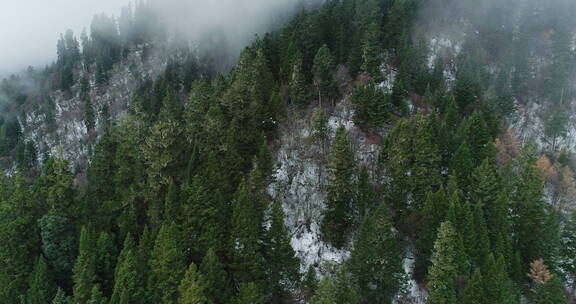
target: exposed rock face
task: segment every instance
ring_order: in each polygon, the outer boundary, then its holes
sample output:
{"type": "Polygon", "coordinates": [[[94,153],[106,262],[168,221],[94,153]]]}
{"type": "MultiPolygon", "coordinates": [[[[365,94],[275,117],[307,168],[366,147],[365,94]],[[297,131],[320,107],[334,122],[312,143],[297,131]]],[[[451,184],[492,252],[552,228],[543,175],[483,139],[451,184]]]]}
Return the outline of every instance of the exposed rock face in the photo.
{"type": "Polygon", "coordinates": [[[113,121],[128,109],[134,91],[137,87],[139,80],[148,77],[154,79],[164,70],[167,62],[166,56],[158,52],[148,56],[147,60],[143,60],[143,50],[140,48],[129,53],[128,57],[116,65],[111,72],[111,77],[105,85],[96,86],[95,66],[78,68],[75,72],[75,79],[79,80],[85,77],[89,80],[91,101],[94,109],[96,120],[96,126],[93,132],[88,133],[84,119],[84,104],[80,97],[80,81],[76,81],[70,92],[54,91],[50,95],[55,110],[52,117],[46,117],[45,111],[35,108],[26,113],[25,119],[20,121],[25,139],[34,141],[38,151],[46,151],[52,153],[61,153],[64,158],[70,161],[74,168],[82,170],[86,165],[89,158],[91,149],[98,136],[102,134],[105,120],[102,110],[107,106],[109,113],[109,119],[113,121]]]}

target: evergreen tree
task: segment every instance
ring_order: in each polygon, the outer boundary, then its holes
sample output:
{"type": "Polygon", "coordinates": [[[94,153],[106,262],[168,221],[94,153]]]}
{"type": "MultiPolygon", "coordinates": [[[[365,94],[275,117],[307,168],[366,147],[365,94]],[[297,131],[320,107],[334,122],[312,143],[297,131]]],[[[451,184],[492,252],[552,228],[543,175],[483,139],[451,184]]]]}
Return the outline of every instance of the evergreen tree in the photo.
{"type": "Polygon", "coordinates": [[[506,268],[506,264],[503,257],[501,256],[496,260],[493,254],[489,254],[485,262],[484,269],[485,269],[484,282],[485,295],[486,303],[499,303],[510,304],[519,303],[519,299],[516,295],[513,284],[509,278],[506,268]]]}
{"type": "Polygon", "coordinates": [[[330,278],[326,276],[320,282],[316,294],[311,298],[310,303],[313,304],[332,304],[337,302],[336,295],[336,287],[330,278]]]}
{"type": "Polygon", "coordinates": [[[364,35],[361,48],[362,48],[362,63],[361,70],[369,74],[376,82],[380,82],[383,78],[382,73],[380,70],[380,66],[382,61],[382,54],[383,52],[381,47],[382,31],[380,25],[376,22],[372,22],[368,27],[364,35]]]}
{"type": "Polygon", "coordinates": [[[322,104],[322,97],[326,98],[327,100],[331,100],[336,97],[337,97],[338,89],[337,85],[333,78],[333,75],[335,67],[334,59],[327,45],[323,45],[315,55],[312,68],[313,79],[319,96],[319,103],[322,104]]]}
{"type": "Polygon", "coordinates": [[[183,253],[179,245],[177,238],[179,234],[176,225],[172,222],[168,222],[163,225],[158,233],[149,263],[154,278],[150,282],[149,289],[154,291],[154,298],[163,303],[175,303],[177,296],[177,287],[183,275],[185,270],[183,253]]]}
{"type": "Polygon", "coordinates": [[[179,295],[178,302],[180,304],[203,304],[208,302],[205,292],[206,283],[203,275],[197,271],[197,266],[193,263],[191,263],[182,280],[178,288],[180,296],[179,295]]]}
{"type": "Polygon", "coordinates": [[[542,285],[536,289],[533,300],[533,303],[538,304],[547,304],[566,303],[566,298],[564,294],[564,289],[561,280],[557,277],[553,277],[542,285]]]}
{"type": "Polygon", "coordinates": [[[236,299],[235,304],[261,304],[265,303],[265,299],[260,293],[256,284],[254,283],[240,283],[240,291],[236,299]]]}
{"type": "Polygon", "coordinates": [[[271,225],[267,233],[266,240],[266,253],[265,257],[268,270],[268,281],[271,286],[272,298],[272,303],[280,303],[283,297],[297,285],[300,276],[299,271],[299,260],[295,257],[295,253],[290,243],[290,236],[284,225],[284,214],[280,202],[275,202],[272,207],[271,221],[271,225]]]}
{"type": "Polygon", "coordinates": [[[478,267],[474,272],[470,280],[467,284],[462,294],[461,299],[461,304],[482,304],[487,303],[484,288],[484,280],[481,273],[478,267]]]}
{"type": "Polygon", "coordinates": [[[53,298],[56,292],[56,286],[51,275],[46,262],[42,256],[40,256],[37,261],[33,271],[30,277],[29,283],[29,287],[28,291],[26,295],[26,304],[38,304],[49,303],[53,298]]]}
{"type": "Polygon", "coordinates": [[[52,300],[51,304],[68,304],[68,299],[67,301],[66,295],[63,289],[59,288],[58,287],[56,294],[52,300]]]}
{"type": "Polygon", "coordinates": [[[200,270],[204,277],[206,285],[204,291],[209,303],[226,303],[229,295],[228,287],[229,283],[226,271],[224,270],[224,266],[220,261],[213,248],[210,248],[203,259],[200,268],[200,270]]]}
{"type": "Polygon", "coordinates": [[[467,142],[463,142],[459,147],[452,158],[450,166],[452,174],[456,177],[457,182],[460,187],[466,194],[472,185],[471,176],[470,176],[474,167],[470,150],[469,146],[467,142]]]}
{"type": "Polygon", "coordinates": [[[329,174],[328,178],[329,182],[326,204],[327,208],[324,214],[324,219],[322,223],[322,232],[325,238],[336,247],[341,248],[347,240],[353,220],[353,216],[352,212],[354,196],[354,172],[355,164],[354,155],[347,137],[347,133],[345,127],[341,125],[336,132],[336,136],[332,145],[329,157],[328,168],[329,174]]]}
{"type": "Polygon", "coordinates": [[[486,222],[483,211],[481,205],[475,204],[473,212],[473,225],[475,229],[475,247],[471,250],[472,254],[471,253],[470,257],[473,263],[478,266],[482,264],[486,259],[488,255],[491,251],[490,246],[490,240],[487,227],[486,222]]]}
{"type": "Polygon", "coordinates": [[[447,211],[449,207],[449,201],[443,188],[442,188],[435,192],[431,192],[427,194],[427,199],[421,212],[421,218],[418,236],[419,236],[416,242],[417,256],[415,270],[415,274],[417,278],[424,278],[426,272],[430,265],[430,257],[432,253],[435,241],[437,237],[437,232],[440,225],[447,217],[447,211]]]}
{"type": "Polygon", "coordinates": [[[456,298],[455,281],[457,273],[457,267],[456,263],[457,257],[457,250],[456,245],[457,235],[451,223],[447,221],[442,223],[438,231],[438,237],[434,247],[434,252],[432,256],[432,263],[428,275],[428,281],[429,297],[427,303],[432,304],[445,304],[458,303],[456,298]]]}
{"type": "Polygon", "coordinates": [[[233,272],[233,276],[236,281],[240,283],[255,283],[260,288],[263,283],[264,277],[264,260],[262,254],[261,240],[262,240],[262,219],[259,213],[261,201],[259,197],[255,196],[249,184],[242,182],[238,188],[233,205],[231,240],[231,252],[233,272]]]}
{"type": "Polygon", "coordinates": [[[398,238],[393,232],[392,220],[389,214],[388,208],[385,204],[381,204],[374,212],[365,217],[352,253],[350,261],[350,270],[354,276],[355,280],[358,284],[360,292],[365,302],[374,303],[388,303],[398,291],[402,285],[403,275],[401,256],[401,248],[398,238]]]}
{"type": "Polygon", "coordinates": [[[88,302],[86,303],[91,304],[106,304],[108,303],[107,300],[100,289],[98,284],[95,284],[91,292],[91,296],[88,302]]]}
{"type": "Polygon", "coordinates": [[[87,303],[91,296],[92,291],[96,278],[96,258],[94,250],[95,244],[94,236],[92,230],[88,227],[83,227],[81,231],[80,238],[79,254],[73,270],[74,289],[74,303],[81,304],[87,303]]]}
{"type": "Polygon", "coordinates": [[[304,294],[306,300],[311,301],[311,299],[316,293],[319,287],[318,285],[319,283],[317,278],[316,271],[312,265],[310,265],[308,269],[303,278],[302,283],[304,294]]]}
{"type": "Polygon", "coordinates": [[[540,170],[534,166],[535,159],[529,147],[527,147],[521,160],[518,176],[511,201],[511,205],[513,213],[513,223],[515,234],[515,246],[521,254],[524,265],[528,265],[532,261],[542,258],[549,263],[555,261],[557,248],[550,247],[551,242],[555,240],[555,235],[556,231],[551,231],[548,225],[550,215],[548,214],[546,204],[543,199],[543,182],[540,170]]]}
{"type": "Polygon", "coordinates": [[[143,281],[141,277],[142,274],[139,270],[138,260],[136,255],[133,238],[128,234],[124,242],[124,246],[118,257],[118,260],[115,272],[114,288],[110,300],[110,304],[136,303],[143,300],[143,281]]]}
{"type": "Polygon", "coordinates": [[[378,200],[376,192],[373,185],[370,180],[370,175],[366,166],[362,166],[358,178],[356,199],[357,211],[356,213],[358,214],[360,219],[364,218],[365,215],[376,207],[378,202],[376,201],[378,200]]]}

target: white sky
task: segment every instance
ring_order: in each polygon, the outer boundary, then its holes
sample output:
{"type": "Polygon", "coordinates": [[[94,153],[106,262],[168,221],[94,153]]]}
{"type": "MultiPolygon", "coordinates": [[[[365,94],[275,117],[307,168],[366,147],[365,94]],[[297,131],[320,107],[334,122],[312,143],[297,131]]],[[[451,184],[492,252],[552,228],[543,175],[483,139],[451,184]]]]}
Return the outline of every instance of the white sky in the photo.
{"type": "Polygon", "coordinates": [[[130,2],[129,0],[0,0],[0,74],[11,73],[25,68],[30,65],[37,66],[42,66],[53,61],[56,56],[56,45],[59,35],[68,29],[72,29],[78,37],[84,27],[88,28],[94,15],[101,13],[118,16],[121,8],[130,2]]]}

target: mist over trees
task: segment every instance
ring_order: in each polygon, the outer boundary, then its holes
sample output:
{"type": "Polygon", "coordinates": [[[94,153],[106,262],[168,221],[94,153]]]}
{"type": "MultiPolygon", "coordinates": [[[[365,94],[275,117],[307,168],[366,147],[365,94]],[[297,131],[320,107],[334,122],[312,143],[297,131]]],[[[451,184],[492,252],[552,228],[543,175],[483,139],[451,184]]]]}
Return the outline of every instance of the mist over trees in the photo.
{"type": "Polygon", "coordinates": [[[0,174],[0,298],[9,303],[215,303],[419,303],[565,303],[576,298],[572,282],[576,276],[573,199],[576,195],[574,156],[562,144],[570,130],[568,107],[574,99],[574,21],[569,17],[572,1],[519,1],[329,0],[319,4],[278,2],[262,7],[263,2],[205,4],[208,10],[193,12],[197,1],[139,2],[122,10],[119,18],[96,14],[89,29],[79,35],[67,30],[57,41],[57,58],[51,66],[4,79],[0,85],[5,111],[0,123],[0,164],[7,174],[0,174]],[[315,190],[322,201],[316,217],[295,224],[318,234],[318,245],[343,255],[342,263],[309,263],[295,250],[294,215],[270,189],[280,171],[277,155],[285,143],[304,131],[306,144],[288,149],[309,150],[319,165],[315,190]],[[83,163],[64,157],[64,146],[49,148],[31,139],[29,131],[59,132],[62,108],[78,102],[77,112],[89,160],[83,163]],[[520,108],[538,108],[544,131],[536,143],[516,137],[513,122],[520,108]],[[120,72],[132,75],[138,85],[126,94],[124,112],[102,103],[102,96],[118,85],[120,72]],[[135,73],[134,61],[147,68],[155,62],[163,63],[160,74],[135,73]],[[374,160],[360,158],[358,137],[374,147],[374,160]],[[252,19],[231,19],[214,29],[213,18],[233,18],[244,9],[252,19]],[[290,120],[303,120],[306,130],[286,130],[290,120]],[[37,127],[26,125],[28,112],[40,113],[37,127]],[[433,50],[443,38],[454,52],[433,50]],[[283,17],[271,28],[267,18],[283,17]]]}

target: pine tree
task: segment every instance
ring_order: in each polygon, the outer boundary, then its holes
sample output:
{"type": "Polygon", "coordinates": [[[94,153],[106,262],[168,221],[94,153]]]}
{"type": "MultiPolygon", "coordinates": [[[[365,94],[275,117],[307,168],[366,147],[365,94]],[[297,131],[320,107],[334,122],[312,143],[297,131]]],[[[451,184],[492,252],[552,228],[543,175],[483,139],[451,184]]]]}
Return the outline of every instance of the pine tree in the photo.
{"type": "Polygon", "coordinates": [[[456,298],[455,281],[457,273],[457,267],[456,263],[457,255],[456,241],[457,237],[456,233],[451,223],[447,221],[442,223],[438,231],[438,237],[434,246],[434,252],[432,256],[432,265],[428,273],[428,285],[429,293],[428,304],[447,304],[458,303],[456,298]]]}
{"type": "Polygon", "coordinates": [[[290,243],[290,236],[284,225],[284,213],[280,202],[275,202],[272,207],[271,224],[266,236],[265,254],[266,263],[268,270],[268,283],[270,284],[272,295],[272,303],[280,303],[283,297],[292,289],[297,285],[300,277],[299,270],[299,261],[290,243]]]}
{"type": "Polygon", "coordinates": [[[66,295],[63,289],[59,288],[58,288],[55,296],[52,300],[51,304],[67,304],[69,303],[66,297],[66,295]]]}
{"type": "Polygon", "coordinates": [[[463,142],[459,147],[455,153],[450,164],[451,172],[456,178],[459,186],[466,194],[472,185],[471,176],[470,176],[474,167],[470,150],[469,146],[467,142],[463,142]]]}
{"type": "Polygon", "coordinates": [[[256,284],[251,282],[249,283],[240,283],[240,291],[234,303],[237,304],[261,304],[265,303],[265,299],[261,294],[256,284]]]}
{"type": "Polygon", "coordinates": [[[357,191],[356,200],[357,212],[360,220],[369,212],[375,208],[377,204],[377,195],[373,185],[370,180],[370,175],[366,166],[362,166],[362,167],[358,176],[357,191]]]}
{"type": "Polygon", "coordinates": [[[564,294],[564,290],[562,282],[558,277],[555,276],[536,289],[533,301],[534,304],[547,304],[566,303],[566,298],[564,294]]]}
{"type": "Polygon", "coordinates": [[[111,235],[105,232],[101,232],[96,243],[96,263],[95,267],[97,280],[100,285],[99,288],[106,294],[111,294],[113,287],[115,264],[116,266],[116,251],[114,239],[111,235]]]}
{"type": "Polygon", "coordinates": [[[91,296],[92,291],[96,278],[96,257],[93,249],[95,246],[95,239],[93,231],[90,227],[83,227],[81,231],[80,238],[79,254],[74,267],[73,271],[74,289],[73,287],[74,303],[81,304],[87,303],[91,296]]]}
{"type": "Polygon", "coordinates": [[[172,222],[163,224],[158,234],[154,246],[150,260],[150,268],[153,275],[153,279],[148,289],[155,290],[154,295],[155,299],[164,303],[175,303],[177,294],[177,287],[185,271],[183,252],[179,245],[177,238],[179,234],[176,225],[172,222]]]}
{"type": "Polygon", "coordinates": [[[480,271],[480,269],[476,268],[470,280],[467,284],[461,296],[461,304],[487,304],[485,295],[484,286],[484,280],[480,271]]]}
{"type": "Polygon", "coordinates": [[[352,212],[354,196],[354,183],[353,179],[354,175],[355,161],[353,152],[347,138],[347,133],[345,128],[342,124],[336,131],[336,136],[332,145],[329,157],[328,168],[329,174],[328,178],[329,182],[326,202],[327,208],[324,214],[324,219],[322,223],[322,233],[327,240],[337,248],[341,248],[346,243],[351,226],[353,222],[353,216],[352,212]]]}
{"type": "Polygon", "coordinates": [[[362,45],[362,63],[361,70],[369,74],[373,78],[375,82],[380,82],[383,78],[381,70],[380,72],[380,67],[382,59],[382,53],[383,51],[381,47],[382,32],[381,27],[377,22],[372,22],[367,28],[363,38],[362,45]]]}
{"type": "Polygon", "coordinates": [[[470,255],[470,257],[473,263],[477,266],[481,265],[486,259],[488,255],[491,251],[490,246],[490,240],[487,227],[486,222],[483,211],[481,205],[476,204],[473,208],[473,225],[475,229],[475,247],[470,251],[474,252],[470,255]]]}
{"type": "Polygon", "coordinates": [[[209,302],[205,294],[206,283],[203,275],[199,273],[195,264],[191,263],[188,268],[178,288],[180,297],[179,295],[178,302],[180,304],[203,304],[209,302]]]}
{"type": "Polygon", "coordinates": [[[401,248],[398,237],[393,232],[392,220],[389,214],[388,208],[385,204],[381,204],[376,210],[365,218],[360,229],[350,260],[350,269],[359,287],[360,293],[366,302],[373,303],[388,303],[398,291],[402,285],[403,273],[401,255],[401,248]]]}
{"type": "Polygon", "coordinates": [[[294,57],[292,69],[292,73],[290,79],[290,102],[299,106],[304,106],[308,102],[309,96],[309,89],[306,83],[305,77],[302,71],[302,57],[301,53],[297,53],[294,57]]]}
{"type": "Polygon", "coordinates": [[[358,303],[360,299],[360,295],[358,293],[354,284],[353,278],[350,271],[345,265],[341,265],[336,271],[334,278],[334,283],[335,289],[334,293],[336,300],[335,304],[353,304],[358,303]]]}
{"type": "Polygon", "coordinates": [[[86,303],[91,304],[106,304],[108,303],[98,284],[95,284],[91,291],[91,296],[88,302],[86,303]]]}
{"type": "Polygon", "coordinates": [[[124,246],[119,256],[115,272],[115,276],[113,292],[110,300],[110,304],[134,303],[142,300],[143,282],[140,276],[142,275],[139,271],[138,261],[136,256],[133,238],[129,234],[124,241],[124,246]]]}
{"type": "Polygon", "coordinates": [[[435,138],[436,134],[433,133],[433,127],[436,122],[421,115],[416,116],[415,128],[415,132],[413,140],[413,160],[410,177],[415,210],[419,210],[424,205],[428,191],[433,191],[437,189],[441,182],[441,171],[440,164],[441,156],[437,147],[435,138]]]}
{"type": "Polygon", "coordinates": [[[416,277],[423,279],[430,265],[430,257],[432,253],[435,241],[437,237],[437,232],[440,225],[446,218],[450,203],[443,188],[440,188],[436,193],[429,192],[425,203],[420,215],[421,215],[421,219],[418,236],[419,236],[416,242],[417,254],[415,273],[416,277]]]}
{"type": "Polygon", "coordinates": [[[206,282],[204,293],[205,293],[209,303],[226,303],[228,299],[229,293],[228,287],[229,283],[226,271],[224,270],[224,266],[220,261],[213,248],[210,248],[203,259],[200,266],[200,270],[204,277],[206,282]]]}
{"type": "Polygon", "coordinates": [[[493,254],[489,254],[485,261],[484,270],[485,268],[484,283],[485,295],[486,303],[499,303],[510,304],[519,303],[519,299],[516,295],[516,292],[506,270],[506,263],[501,255],[497,260],[493,254]]]}
{"type": "Polygon", "coordinates": [[[322,104],[322,97],[331,100],[337,96],[338,88],[336,83],[333,78],[333,75],[335,67],[334,59],[327,45],[323,45],[315,55],[312,68],[312,73],[314,81],[319,97],[319,103],[322,104]]]}
{"type": "Polygon", "coordinates": [[[26,295],[26,304],[38,304],[49,303],[53,298],[56,292],[56,286],[51,275],[45,260],[41,255],[37,261],[34,270],[30,276],[29,285],[30,286],[26,295]]]}
{"type": "Polygon", "coordinates": [[[316,294],[310,299],[310,304],[332,304],[337,302],[336,297],[336,287],[330,278],[326,276],[320,282],[316,294]]]}
{"type": "Polygon", "coordinates": [[[232,228],[230,240],[233,274],[234,279],[240,283],[247,283],[252,282],[256,284],[260,287],[264,279],[264,260],[261,253],[262,227],[262,219],[259,213],[261,203],[259,197],[254,194],[249,184],[243,181],[239,186],[235,196],[232,218],[232,228]]]}
{"type": "Polygon", "coordinates": [[[310,265],[302,281],[303,290],[304,294],[306,300],[310,301],[311,299],[316,293],[319,287],[318,285],[319,283],[317,278],[316,271],[312,265],[310,265]]]}
{"type": "Polygon", "coordinates": [[[556,248],[550,246],[555,239],[555,235],[556,231],[551,231],[549,224],[549,216],[546,205],[543,199],[543,182],[540,170],[534,166],[535,159],[529,145],[524,152],[524,155],[520,162],[520,166],[518,176],[512,198],[513,222],[515,234],[515,246],[522,255],[522,262],[526,265],[532,261],[542,258],[548,263],[552,263],[556,257],[556,248]]]}

